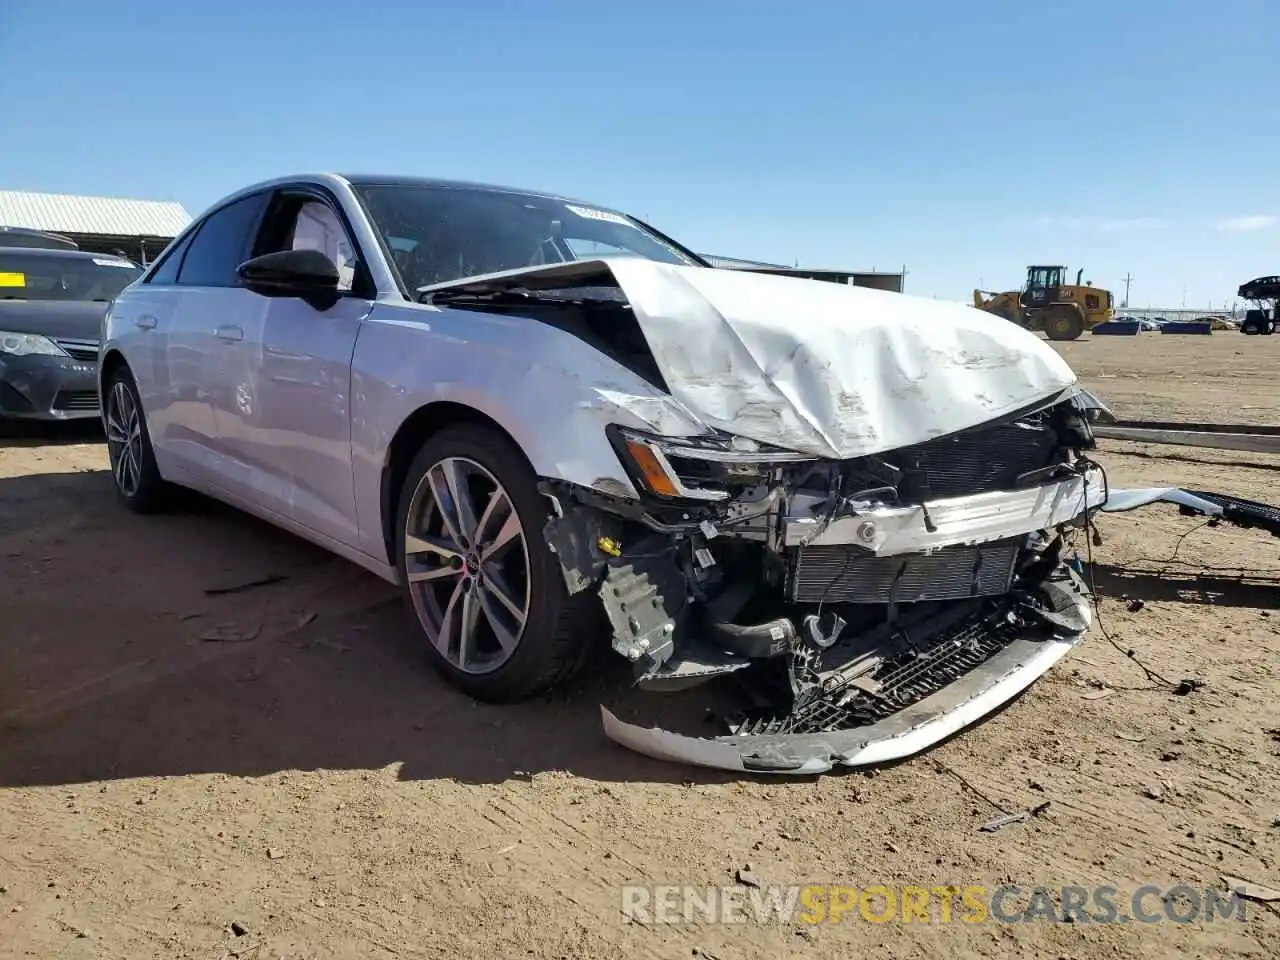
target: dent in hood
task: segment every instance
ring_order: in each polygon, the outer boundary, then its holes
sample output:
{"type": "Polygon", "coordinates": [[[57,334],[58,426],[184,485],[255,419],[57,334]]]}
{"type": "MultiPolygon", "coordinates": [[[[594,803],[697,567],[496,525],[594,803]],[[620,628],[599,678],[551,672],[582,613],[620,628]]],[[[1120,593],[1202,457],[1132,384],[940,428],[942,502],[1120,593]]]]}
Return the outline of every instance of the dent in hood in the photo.
{"type": "Polygon", "coordinates": [[[1058,354],[1035,334],[972,307],[833,283],[728,270],[668,265],[640,259],[621,258],[533,268],[437,285],[428,290],[471,288],[488,291],[528,286],[618,286],[631,307],[671,395],[711,427],[814,456],[845,459],[879,453],[985,423],[1051,397],[1076,382],[1075,374],[1058,354]]]}

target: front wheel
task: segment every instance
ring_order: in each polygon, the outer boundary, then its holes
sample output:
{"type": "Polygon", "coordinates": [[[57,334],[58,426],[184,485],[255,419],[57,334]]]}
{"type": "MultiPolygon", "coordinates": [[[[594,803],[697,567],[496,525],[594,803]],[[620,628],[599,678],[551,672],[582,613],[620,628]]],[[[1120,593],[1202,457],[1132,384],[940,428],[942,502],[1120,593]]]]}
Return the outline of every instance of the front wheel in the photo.
{"type": "Polygon", "coordinates": [[[517,447],[497,431],[478,425],[448,428],[432,436],[416,456],[402,489],[397,516],[397,562],[405,601],[434,665],[452,684],[478,699],[497,703],[522,700],[566,682],[582,663],[589,640],[590,603],[599,603],[591,592],[569,596],[558,562],[541,534],[549,515],[547,500],[538,492],[536,475],[517,447]]]}
{"type": "Polygon", "coordinates": [[[111,375],[105,387],[103,413],[110,466],[117,498],[131,511],[139,513],[155,512],[164,506],[168,488],[159,473],[136,384],[127,368],[121,366],[111,375]]]}

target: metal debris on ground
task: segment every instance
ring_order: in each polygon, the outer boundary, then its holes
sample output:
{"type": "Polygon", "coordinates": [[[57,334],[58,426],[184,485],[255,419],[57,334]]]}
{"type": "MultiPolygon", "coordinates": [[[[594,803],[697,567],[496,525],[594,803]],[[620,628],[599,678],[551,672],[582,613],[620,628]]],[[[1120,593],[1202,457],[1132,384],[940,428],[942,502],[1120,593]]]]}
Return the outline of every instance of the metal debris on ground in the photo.
{"type": "Polygon", "coordinates": [[[287,580],[287,576],[279,574],[271,574],[251,580],[235,583],[230,585],[204,588],[205,596],[215,596],[239,593],[259,587],[271,585],[287,580]]]}
{"type": "Polygon", "coordinates": [[[1271,903],[1280,902],[1280,889],[1274,888],[1229,875],[1222,875],[1221,879],[1228,889],[1247,899],[1265,903],[1271,903]]]}
{"type": "Polygon", "coordinates": [[[262,629],[261,623],[246,626],[233,623],[225,623],[216,626],[200,636],[200,640],[207,642],[221,642],[226,643],[247,642],[256,639],[262,629]]]}
{"type": "Polygon", "coordinates": [[[978,829],[983,832],[995,832],[1011,824],[1026,821],[1045,812],[1050,805],[1050,801],[1045,801],[1031,808],[1013,813],[1000,815],[987,821],[978,829]]]}

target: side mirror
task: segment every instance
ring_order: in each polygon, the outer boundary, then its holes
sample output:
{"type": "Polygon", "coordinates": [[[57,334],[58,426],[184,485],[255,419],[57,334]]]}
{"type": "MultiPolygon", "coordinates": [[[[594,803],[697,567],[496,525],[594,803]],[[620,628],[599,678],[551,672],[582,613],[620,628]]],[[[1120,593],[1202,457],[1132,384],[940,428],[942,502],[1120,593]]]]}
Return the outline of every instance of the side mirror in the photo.
{"type": "Polygon", "coordinates": [[[313,249],[298,249],[269,253],[249,260],[239,265],[237,275],[247,288],[264,296],[277,297],[297,297],[309,302],[331,306],[338,298],[339,273],[337,267],[325,254],[313,249]]]}

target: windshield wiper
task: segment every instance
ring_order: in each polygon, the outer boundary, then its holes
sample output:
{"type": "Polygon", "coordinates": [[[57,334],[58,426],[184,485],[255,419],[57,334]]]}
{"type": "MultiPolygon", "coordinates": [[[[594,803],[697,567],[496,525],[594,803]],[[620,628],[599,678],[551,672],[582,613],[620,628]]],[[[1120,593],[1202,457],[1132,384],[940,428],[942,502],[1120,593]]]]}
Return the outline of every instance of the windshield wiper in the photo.
{"type": "Polygon", "coordinates": [[[544,304],[612,304],[626,305],[623,298],[596,297],[579,295],[573,289],[549,290],[533,290],[526,288],[483,292],[461,290],[425,290],[420,294],[419,302],[435,305],[483,305],[502,306],[544,304]]]}

